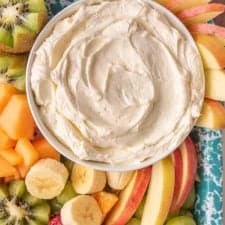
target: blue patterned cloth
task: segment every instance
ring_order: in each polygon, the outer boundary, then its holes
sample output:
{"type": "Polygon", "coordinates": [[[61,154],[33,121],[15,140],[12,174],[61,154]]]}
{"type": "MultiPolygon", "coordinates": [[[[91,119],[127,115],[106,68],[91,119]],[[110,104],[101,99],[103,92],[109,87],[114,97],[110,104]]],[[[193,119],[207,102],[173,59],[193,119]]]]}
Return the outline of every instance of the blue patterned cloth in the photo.
{"type": "MultiPolygon", "coordinates": [[[[192,137],[196,144],[198,151],[199,159],[199,163],[198,174],[201,181],[196,184],[197,194],[197,199],[194,211],[195,217],[197,221],[198,225],[223,225],[222,218],[222,135],[220,131],[214,131],[207,129],[203,129],[195,128],[192,133],[192,137]]],[[[76,1],[68,0],[46,0],[47,5],[49,13],[49,17],[51,17],[68,5],[76,1]]]]}

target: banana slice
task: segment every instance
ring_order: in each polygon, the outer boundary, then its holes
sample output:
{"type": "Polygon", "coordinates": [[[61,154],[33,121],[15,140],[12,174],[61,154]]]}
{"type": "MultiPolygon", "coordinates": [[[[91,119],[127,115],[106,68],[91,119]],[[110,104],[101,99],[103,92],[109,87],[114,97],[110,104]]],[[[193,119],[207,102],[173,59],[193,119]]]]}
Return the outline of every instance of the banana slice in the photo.
{"type": "Polygon", "coordinates": [[[60,194],[63,189],[65,185],[69,175],[68,171],[65,166],[61,163],[53,159],[42,159],[37,162],[30,170],[27,175],[25,179],[25,182],[28,192],[35,197],[42,199],[51,199],[55,197],[60,194]]]}
{"type": "Polygon", "coordinates": [[[107,181],[109,186],[114,189],[119,190],[123,190],[129,182],[134,173],[134,171],[130,171],[126,172],[109,172],[105,173],[107,174],[107,181]]]}
{"type": "Polygon", "coordinates": [[[105,172],[92,169],[81,165],[75,164],[72,170],[71,179],[73,186],[76,192],[80,194],[89,194],[98,192],[103,190],[106,184],[106,176],[105,172]]]}
{"type": "Polygon", "coordinates": [[[103,216],[101,210],[98,205],[96,200],[92,196],[84,195],[80,195],[65,203],[65,204],[61,210],[61,216],[62,224],[65,225],[101,225],[103,218],[103,216]]]}

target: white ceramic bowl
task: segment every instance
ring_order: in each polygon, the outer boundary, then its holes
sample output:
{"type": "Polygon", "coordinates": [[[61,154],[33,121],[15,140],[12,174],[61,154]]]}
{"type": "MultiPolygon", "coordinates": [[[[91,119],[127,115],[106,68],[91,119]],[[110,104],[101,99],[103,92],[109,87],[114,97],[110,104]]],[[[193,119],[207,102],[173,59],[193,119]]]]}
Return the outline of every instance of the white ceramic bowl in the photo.
{"type": "MultiPolygon", "coordinates": [[[[26,89],[29,105],[33,116],[38,127],[42,133],[49,142],[56,150],[67,158],[77,163],[84,165],[89,166],[95,169],[101,170],[114,171],[122,171],[133,170],[143,168],[150,165],[172,153],[174,149],[163,152],[160,156],[159,154],[140,163],[131,165],[124,164],[120,164],[112,165],[106,163],[100,162],[87,161],[79,159],[74,153],[58,140],[54,135],[47,127],[42,120],[41,116],[40,116],[38,107],[35,102],[34,96],[31,87],[31,83],[30,79],[31,69],[35,56],[35,52],[43,42],[51,33],[56,23],[61,20],[73,14],[81,2],[86,0],[81,0],[74,3],[67,7],[51,19],[48,23],[44,28],[37,38],[34,44],[29,56],[26,74],[26,89]]],[[[194,41],[192,37],[184,25],[180,22],[178,18],[168,10],[162,6],[155,2],[151,0],[146,0],[150,5],[166,16],[172,25],[183,34],[186,39],[192,44],[197,51],[198,51],[194,41]]]]}

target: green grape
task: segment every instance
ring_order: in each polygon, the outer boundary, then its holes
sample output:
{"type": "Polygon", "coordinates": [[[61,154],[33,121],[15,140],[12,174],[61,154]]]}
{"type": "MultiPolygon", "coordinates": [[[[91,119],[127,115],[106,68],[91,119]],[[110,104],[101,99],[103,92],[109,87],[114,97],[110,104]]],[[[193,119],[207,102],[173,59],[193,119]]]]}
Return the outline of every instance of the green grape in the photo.
{"type": "Polygon", "coordinates": [[[136,218],[132,218],[126,225],[140,225],[141,223],[141,221],[140,220],[136,218]]]}
{"type": "Polygon", "coordinates": [[[196,197],[195,188],[194,185],[186,200],[182,207],[184,209],[192,209],[194,206],[195,201],[196,197]]]}
{"type": "Polygon", "coordinates": [[[196,225],[196,223],[192,217],[188,216],[177,216],[179,217],[175,217],[171,219],[168,221],[167,221],[166,225],[196,225]]]}
{"type": "Polygon", "coordinates": [[[139,205],[139,206],[135,213],[135,217],[141,219],[142,217],[143,212],[144,208],[145,200],[147,198],[144,197],[139,205]]]}
{"type": "Polygon", "coordinates": [[[188,210],[182,209],[181,209],[179,213],[179,216],[188,216],[193,217],[192,213],[188,210]]]}

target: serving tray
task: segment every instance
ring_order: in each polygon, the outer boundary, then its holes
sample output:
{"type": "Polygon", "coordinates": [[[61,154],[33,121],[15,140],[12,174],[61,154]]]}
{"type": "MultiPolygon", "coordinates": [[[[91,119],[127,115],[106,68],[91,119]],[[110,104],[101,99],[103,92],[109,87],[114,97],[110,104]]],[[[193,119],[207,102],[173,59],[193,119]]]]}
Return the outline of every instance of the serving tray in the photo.
{"type": "MultiPolygon", "coordinates": [[[[222,201],[223,203],[222,194],[223,190],[222,185],[222,133],[219,131],[214,131],[209,129],[195,128],[191,134],[192,137],[197,147],[198,151],[199,160],[198,173],[198,181],[196,186],[197,194],[197,199],[194,210],[194,214],[198,225],[223,225],[222,218],[223,213],[222,210],[222,201]]],[[[56,14],[65,7],[72,3],[76,1],[70,0],[46,0],[50,18],[56,14]]]]}

